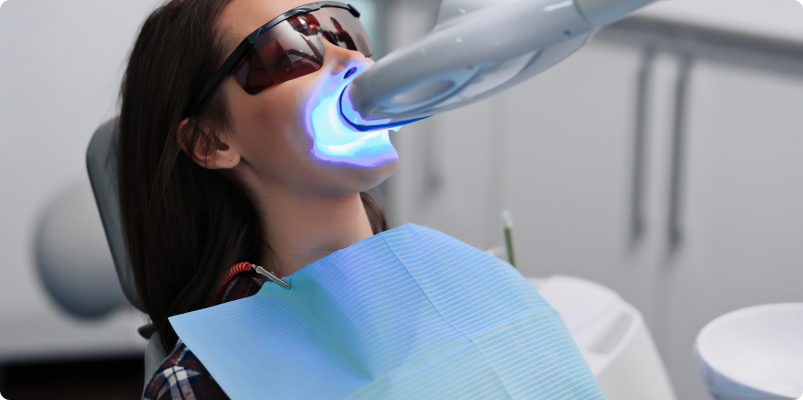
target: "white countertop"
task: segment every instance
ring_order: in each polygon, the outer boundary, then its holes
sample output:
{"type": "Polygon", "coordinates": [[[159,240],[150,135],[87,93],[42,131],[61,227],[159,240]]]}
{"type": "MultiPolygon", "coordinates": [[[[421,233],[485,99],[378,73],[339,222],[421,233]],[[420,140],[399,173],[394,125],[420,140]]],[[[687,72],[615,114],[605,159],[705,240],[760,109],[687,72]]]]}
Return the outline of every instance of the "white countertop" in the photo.
{"type": "Polygon", "coordinates": [[[753,34],[781,39],[803,41],[803,6],[795,0],[664,0],[654,3],[633,15],[667,20],[753,34]]]}
{"type": "Polygon", "coordinates": [[[47,362],[63,360],[94,359],[118,357],[141,356],[148,342],[138,334],[137,328],[147,323],[147,316],[130,306],[121,307],[109,315],[96,320],[81,320],[70,316],[49,303],[46,307],[35,306],[0,309],[0,365],[33,362],[47,362]]]}

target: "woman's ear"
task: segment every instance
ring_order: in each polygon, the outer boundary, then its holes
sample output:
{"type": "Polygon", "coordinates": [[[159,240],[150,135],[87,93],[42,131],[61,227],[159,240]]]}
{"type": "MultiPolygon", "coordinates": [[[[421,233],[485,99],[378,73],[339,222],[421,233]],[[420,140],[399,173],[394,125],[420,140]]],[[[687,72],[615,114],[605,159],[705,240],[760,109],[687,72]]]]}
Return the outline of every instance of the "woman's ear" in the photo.
{"type": "Polygon", "coordinates": [[[220,138],[215,135],[211,135],[205,132],[201,133],[194,146],[192,142],[192,136],[189,125],[189,118],[184,118],[179,124],[176,134],[176,138],[183,152],[188,155],[199,165],[208,169],[229,169],[234,167],[239,164],[241,156],[230,143],[227,143],[228,138],[220,138]]]}

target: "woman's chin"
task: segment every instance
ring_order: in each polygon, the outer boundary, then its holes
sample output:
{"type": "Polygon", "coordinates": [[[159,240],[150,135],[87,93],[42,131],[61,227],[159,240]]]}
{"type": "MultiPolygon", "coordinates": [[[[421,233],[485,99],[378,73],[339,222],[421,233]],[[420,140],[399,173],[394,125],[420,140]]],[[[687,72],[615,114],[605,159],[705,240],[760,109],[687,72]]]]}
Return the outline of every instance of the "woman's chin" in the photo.
{"type": "Polygon", "coordinates": [[[315,162],[327,178],[329,189],[325,191],[332,195],[344,195],[368,190],[380,184],[396,171],[398,164],[398,154],[385,133],[376,137],[354,142],[348,145],[334,146],[323,146],[317,145],[311,151],[315,162]]]}

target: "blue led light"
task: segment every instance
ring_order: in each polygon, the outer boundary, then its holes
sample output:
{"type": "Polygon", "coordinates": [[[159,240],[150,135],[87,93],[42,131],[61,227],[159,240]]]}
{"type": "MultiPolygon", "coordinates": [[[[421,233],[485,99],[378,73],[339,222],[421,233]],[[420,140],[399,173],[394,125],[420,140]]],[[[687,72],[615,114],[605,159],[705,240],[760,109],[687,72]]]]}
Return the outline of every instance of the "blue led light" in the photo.
{"type": "Polygon", "coordinates": [[[324,88],[320,91],[318,96],[313,96],[312,110],[310,114],[311,131],[314,135],[314,147],[312,151],[315,158],[326,162],[342,164],[349,164],[367,168],[377,167],[398,159],[398,155],[389,138],[389,129],[364,132],[354,129],[342,119],[339,109],[340,95],[352,80],[346,80],[335,88],[324,88]]]}

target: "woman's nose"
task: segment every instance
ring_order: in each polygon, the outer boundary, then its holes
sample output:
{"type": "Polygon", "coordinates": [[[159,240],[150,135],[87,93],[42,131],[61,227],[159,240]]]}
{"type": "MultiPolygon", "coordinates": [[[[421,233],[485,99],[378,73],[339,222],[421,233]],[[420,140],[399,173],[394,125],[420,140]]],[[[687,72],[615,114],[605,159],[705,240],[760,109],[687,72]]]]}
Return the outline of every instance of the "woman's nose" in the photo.
{"type": "Polygon", "coordinates": [[[324,65],[328,64],[334,76],[339,76],[339,79],[346,80],[353,77],[367,68],[367,58],[359,51],[342,48],[328,41],[324,41],[324,65]]]}

